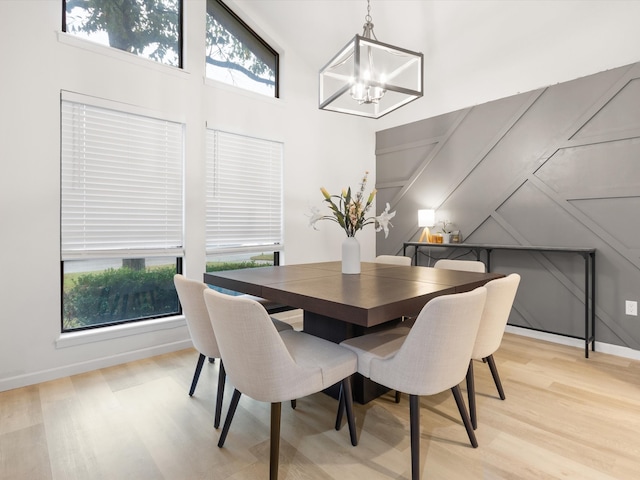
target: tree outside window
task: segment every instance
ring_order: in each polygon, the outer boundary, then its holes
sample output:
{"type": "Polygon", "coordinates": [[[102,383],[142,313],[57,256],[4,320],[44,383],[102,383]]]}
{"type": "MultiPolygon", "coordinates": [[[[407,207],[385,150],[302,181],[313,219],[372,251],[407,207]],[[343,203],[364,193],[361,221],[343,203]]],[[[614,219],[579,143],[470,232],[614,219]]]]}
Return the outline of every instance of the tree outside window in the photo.
{"type": "Polygon", "coordinates": [[[222,2],[218,0],[207,0],[206,66],[206,77],[212,79],[269,96],[278,97],[278,54],[244,22],[222,2]]]}
{"type": "Polygon", "coordinates": [[[93,41],[171,66],[182,67],[182,0],[64,0],[63,31],[93,41]]]}

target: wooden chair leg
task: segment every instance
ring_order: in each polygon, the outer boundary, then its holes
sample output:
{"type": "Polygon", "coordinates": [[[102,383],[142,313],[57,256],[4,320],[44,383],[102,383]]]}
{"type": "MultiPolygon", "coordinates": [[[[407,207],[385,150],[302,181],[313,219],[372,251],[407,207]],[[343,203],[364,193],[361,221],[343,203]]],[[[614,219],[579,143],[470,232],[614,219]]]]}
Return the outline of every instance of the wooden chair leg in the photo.
{"type": "Polygon", "coordinates": [[[500,397],[503,400],[505,400],[505,394],[501,382],[495,362],[493,355],[491,355],[485,358],[488,364],[496,386],[500,397]]]}
{"type": "Polygon", "coordinates": [[[347,377],[341,381],[341,388],[342,398],[339,403],[339,410],[342,411],[340,404],[344,403],[346,412],[350,435],[351,442],[353,446],[357,446],[358,443],[355,419],[353,408],[353,397],[351,385],[351,377],[347,377]]]}
{"type": "Polygon", "coordinates": [[[202,354],[199,354],[195,372],[192,381],[191,387],[189,392],[189,396],[192,396],[194,394],[197,383],[204,363],[206,356],[202,354]]]}
{"type": "Polygon", "coordinates": [[[236,389],[234,390],[225,421],[219,440],[218,445],[219,448],[222,448],[226,439],[229,429],[239,401],[241,396],[241,392],[236,389]]]}
{"type": "Polygon", "coordinates": [[[218,428],[220,424],[221,415],[223,400],[225,383],[226,379],[226,374],[223,363],[224,362],[220,361],[217,390],[217,394],[215,411],[214,424],[214,428],[218,428]]]}
{"type": "Polygon", "coordinates": [[[459,385],[457,385],[453,387],[452,386],[451,390],[454,396],[456,403],[469,437],[471,444],[474,448],[478,448],[478,443],[465,405],[464,402],[459,385]]]}
{"type": "Polygon", "coordinates": [[[339,390],[338,405],[336,416],[335,429],[337,431],[341,429],[344,409],[346,408],[344,397],[343,385],[341,382],[339,390]]]}
{"type": "Polygon", "coordinates": [[[420,400],[418,395],[410,395],[409,401],[410,411],[410,434],[411,456],[411,462],[412,480],[419,480],[420,476],[420,400]]]}
{"type": "Polygon", "coordinates": [[[281,412],[281,402],[271,403],[271,421],[270,452],[270,480],[277,480],[278,476],[279,454],[280,434],[281,412]]]}
{"type": "Polygon", "coordinates": [[[470,415],[471,423],[474,430],[477,429],[477,416],[476,409],[475,388],[474,373],[473,360],[470,361],[466,377],[467,390],[468,396],[469,411],[470,415]]]}

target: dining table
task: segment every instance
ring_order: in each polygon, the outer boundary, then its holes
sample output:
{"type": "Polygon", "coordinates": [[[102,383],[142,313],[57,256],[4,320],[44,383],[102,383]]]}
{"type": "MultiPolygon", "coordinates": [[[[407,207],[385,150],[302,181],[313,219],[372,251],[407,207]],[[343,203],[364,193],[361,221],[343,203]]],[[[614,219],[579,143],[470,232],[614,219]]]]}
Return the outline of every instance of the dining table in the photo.
{"type": "MultiPolygon", "coordinates": [[[[403,266],[362,261],[360,274],[343,274],[340,261],[335,261],[210,272],[204,273],[204,283],[235,292],[252,295],[294,308],[303,310],[303,331],[336,343],[384,328],[399,322],[404,318],[417,316],[426,303],[437,296],[464,292],[472,290],[504,275],[496,272],[484,273],[448,270],[419,266],[403,266]]],[[[357,374],[353,382],[354,401],[364,404],[389,390],[357,374]]],[[[331,396],[337,396],[337,391],[330,392],[331,396]]]]}

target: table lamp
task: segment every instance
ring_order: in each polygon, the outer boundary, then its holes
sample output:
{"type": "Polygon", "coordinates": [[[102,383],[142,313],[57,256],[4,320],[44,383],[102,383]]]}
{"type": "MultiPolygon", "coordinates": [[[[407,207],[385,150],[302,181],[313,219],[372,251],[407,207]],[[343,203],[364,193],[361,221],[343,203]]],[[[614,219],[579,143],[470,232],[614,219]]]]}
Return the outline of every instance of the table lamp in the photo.
{"type": "Polygon", "coordinates": [[[418,221],[419,227],[423,227],[423,231],[420,237],[419,242],[430,241],[430,234],[429,227],[433,227],[435,224],[435,210],[431,209],[422,209],[418,211],[418,221]]]}

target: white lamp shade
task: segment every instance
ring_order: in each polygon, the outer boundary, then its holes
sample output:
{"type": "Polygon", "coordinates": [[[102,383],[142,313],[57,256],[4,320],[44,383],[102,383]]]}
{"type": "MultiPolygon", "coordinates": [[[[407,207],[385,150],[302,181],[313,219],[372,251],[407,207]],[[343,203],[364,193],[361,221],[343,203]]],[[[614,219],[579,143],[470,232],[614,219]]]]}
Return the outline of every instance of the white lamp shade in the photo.
{"type": "Polygon", "coordinates": [[[431,227],[435,225],[435,210],[431,209],[422,209],[418,211],[418,221],[419,227],[431,227]]]}

